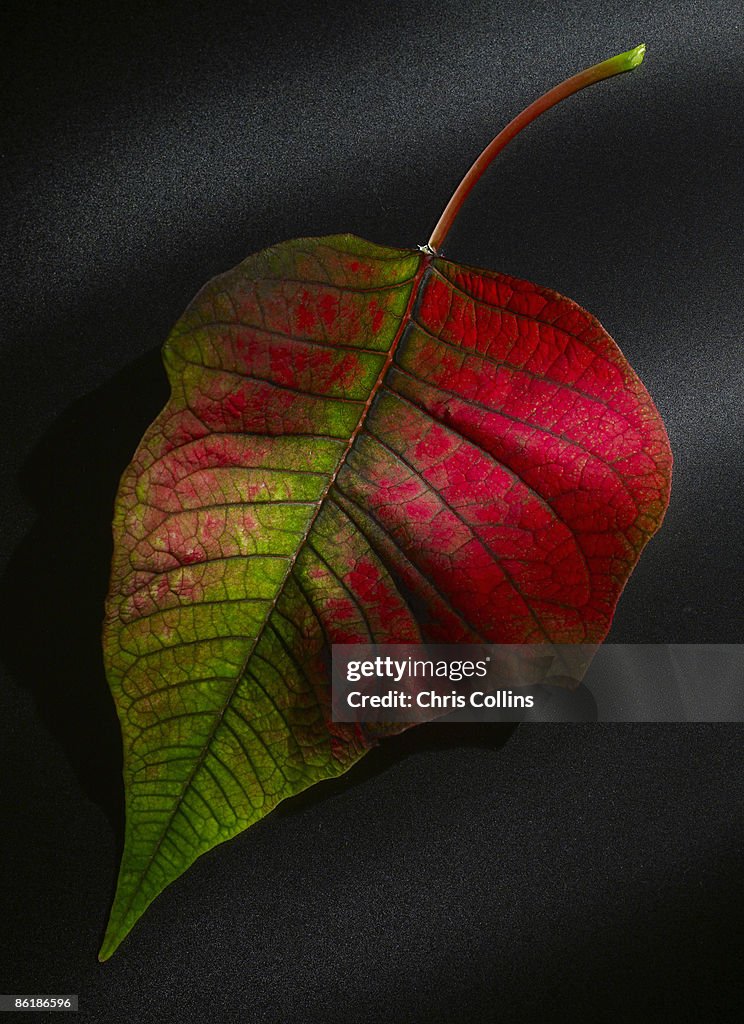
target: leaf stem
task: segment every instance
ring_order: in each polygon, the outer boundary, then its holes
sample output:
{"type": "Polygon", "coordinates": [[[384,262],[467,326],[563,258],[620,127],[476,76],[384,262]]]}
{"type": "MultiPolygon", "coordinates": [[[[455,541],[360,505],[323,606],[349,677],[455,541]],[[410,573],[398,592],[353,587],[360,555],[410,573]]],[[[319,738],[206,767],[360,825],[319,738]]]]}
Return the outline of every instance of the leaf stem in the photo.
{"type": "Polygon", "coordinates": [[[646,48],[645,44],[640,44],[632,49],[595,65],[577,74],[551,89],[515,117],[487,146],[473,164],[454,192],[435,228],[424,251],[434,255],[438,254],[445,239],[466,198],[494,159],[517,134],[548,109],[587,86],[604,79],[633,69],[642,63],[646,48]]]}

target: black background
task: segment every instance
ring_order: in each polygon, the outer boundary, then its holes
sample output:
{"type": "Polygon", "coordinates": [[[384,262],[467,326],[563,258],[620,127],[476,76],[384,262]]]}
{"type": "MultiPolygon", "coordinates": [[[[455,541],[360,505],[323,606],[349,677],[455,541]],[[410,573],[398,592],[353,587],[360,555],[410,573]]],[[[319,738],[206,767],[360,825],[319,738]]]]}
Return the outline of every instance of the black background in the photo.
{"type": "Polygon", "coordinates": [[[676,461],[671,508],[621,600],[611,638],[620,641],[740,641],[741,489],[742,16],[736,3],[326,3],[27,3],[6,17],[2,201],[8,236],[2,248],[4,540],[9,552],[2,582],[3,725],[1,991],[80,994],[83,1019],[98,1021],[396,1022],[736,1020],[741,959],[733,937],[741,919],[742,766],[740,726],[426,726],[388,742],[343,778],[288,802],[244,835],[206,856],[159,898],[110,963],[96,963],[118,865],[122,811],[119,732],[101,668],[98,636],[110,554],[109,523],[117,478],[166,394],[157,348],[198,287],[254,250],[289,237],[349,230],[376,242],[411,246],[425,241],[452,189],[482,146],[521,107],[570,73],[645,40],[650,52],[641,69],[572,97],[515,140],[470,198],[446,247],[448,257],[525,277],[566,293],[600,317],[646,383],[667,423],[676,461]]]}

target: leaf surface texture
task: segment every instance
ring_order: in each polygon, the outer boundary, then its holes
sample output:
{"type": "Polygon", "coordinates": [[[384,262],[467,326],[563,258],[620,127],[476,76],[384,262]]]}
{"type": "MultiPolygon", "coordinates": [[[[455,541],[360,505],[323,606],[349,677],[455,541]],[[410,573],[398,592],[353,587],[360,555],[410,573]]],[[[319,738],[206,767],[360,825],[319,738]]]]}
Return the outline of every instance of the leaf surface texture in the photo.
{"type": "Polygon", "coordinates": [[[600,642],[607,633],[618,597],[643,547],[661,522],[668,500],[672,458],[663,424],[644,387],[599,322],[571,301],[524,281],[344,235],[289,241],[253,256],[200,291],[163,347],[172,397],[145,435],[120,485],[114,520],[115,547],[104,634],[105,661],[124,736],[127,817],[125,847],[115,902],[101,956],[109,956],[153,899],[201,854],[242,831],[286,797],[349,768],[386,731],[330,722],[330,644],[357,642],[600,642]]]}

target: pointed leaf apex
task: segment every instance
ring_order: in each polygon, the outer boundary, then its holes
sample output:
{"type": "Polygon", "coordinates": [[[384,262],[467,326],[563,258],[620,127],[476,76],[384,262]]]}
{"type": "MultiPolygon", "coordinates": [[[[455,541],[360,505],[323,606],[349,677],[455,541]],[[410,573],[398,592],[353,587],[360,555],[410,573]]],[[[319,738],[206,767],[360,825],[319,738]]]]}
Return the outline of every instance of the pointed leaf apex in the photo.
{"type": "Polygon", "coordinates": [[[99,951],[97,959],[98,959],[99,963],[104,963],[109,959],[115,950],[115,948],[112,943],[106,941],[99,951]]]}
{"type": "Polygon", "coordinates": [[[124,936],[112,931],[111,926],[109,926],[103,940],[98,956],[98,960],[102,963],[108,960],[116,950],[124,936]]]}

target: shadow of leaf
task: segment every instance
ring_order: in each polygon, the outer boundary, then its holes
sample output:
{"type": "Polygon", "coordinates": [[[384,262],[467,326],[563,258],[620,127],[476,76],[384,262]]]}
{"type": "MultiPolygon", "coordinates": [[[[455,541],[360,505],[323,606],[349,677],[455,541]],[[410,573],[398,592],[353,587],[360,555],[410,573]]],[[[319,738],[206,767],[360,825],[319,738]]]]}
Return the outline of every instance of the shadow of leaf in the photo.
{"type": "Polygon", "coordinates": [[[19,473],[20,488],[36,509],[39,517],[12,556],[0,583],[0,597],[5,611],[0,622],[0,654],[18,682],[33,694],[41,720],[62,748],[86,795],[103,809],[121,839],[121,745],[116,712],[107,687],[102,659],[100,636],[111,554],[111,521],[113,504],[120,474],[129,461],[144,428],[167,397],[167,386],[158,349],[136,360],[99,389],[70,405],[35,447],[19,473]]]}

